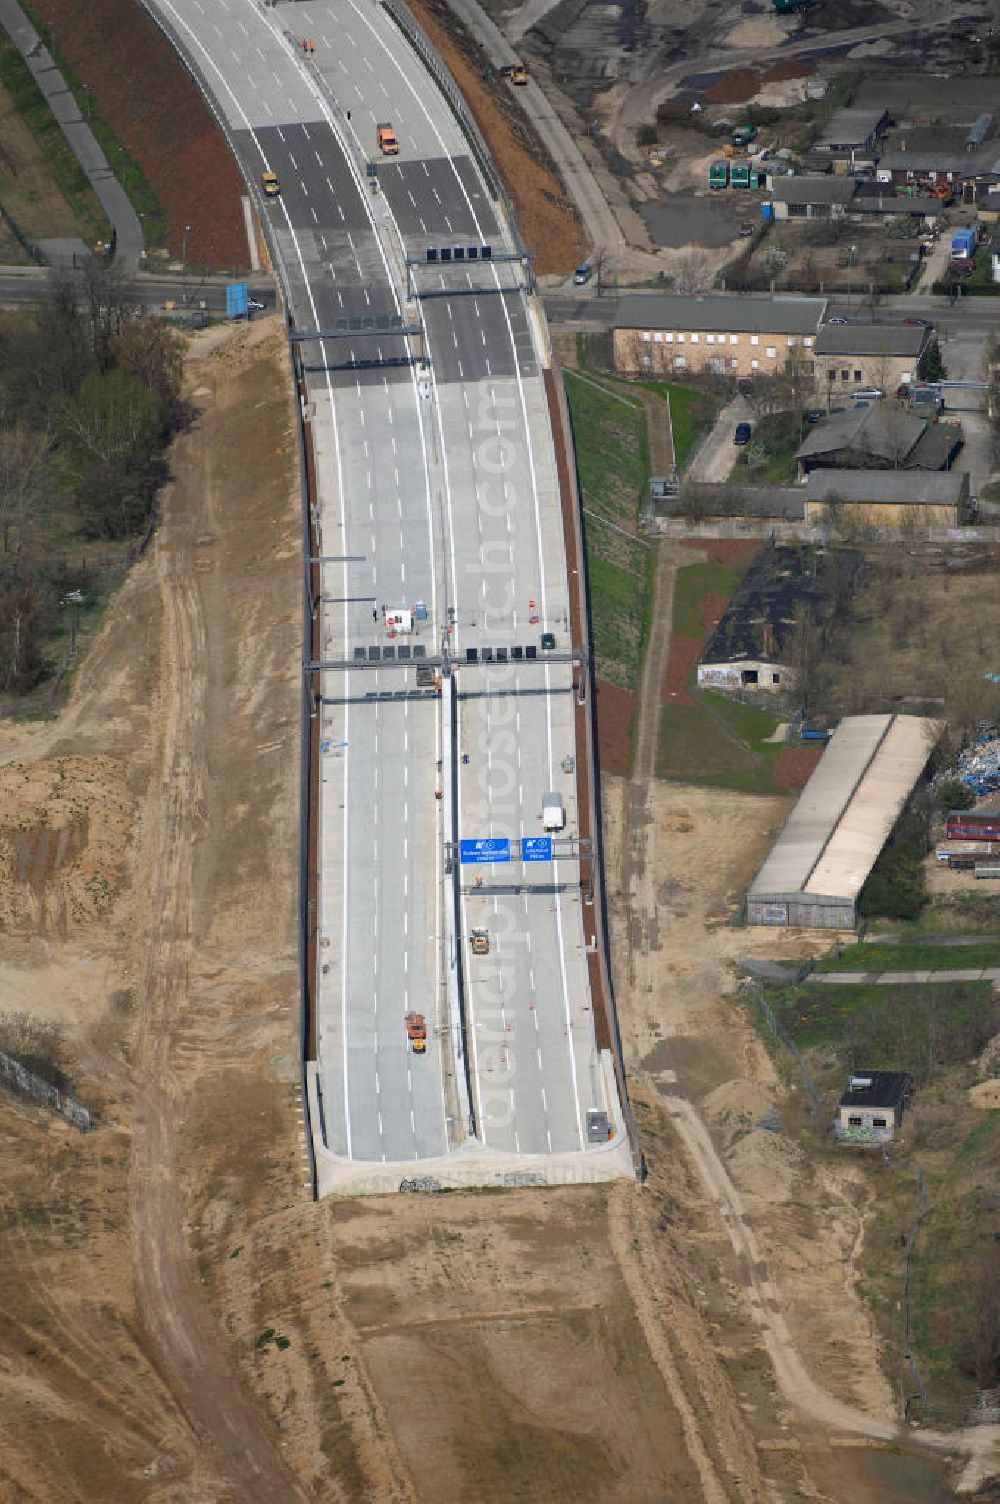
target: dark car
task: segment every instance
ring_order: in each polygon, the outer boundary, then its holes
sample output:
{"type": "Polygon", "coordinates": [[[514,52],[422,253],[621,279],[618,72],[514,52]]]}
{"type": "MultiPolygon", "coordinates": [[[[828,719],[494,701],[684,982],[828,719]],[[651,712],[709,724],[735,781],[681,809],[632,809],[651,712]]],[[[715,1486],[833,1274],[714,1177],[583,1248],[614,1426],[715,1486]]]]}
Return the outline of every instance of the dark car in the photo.
{"type": "Polygon", "coordinates": [[[820,422],[826,415],[824,409],[810,409],[805,412],[805,418],[808,423],[813,424],[820,422]]]}
{"type": "Polygon", "coordinates": [[[736,426],[733,440],[734,444],[740,446],[748,444],[750,442],[752,430],[749,422],[739,422],[736,426]]]}
{"type": "Polygon", "coordinates": [[[588,284],[591,279],[592,275],[592,268],[589,263],[584,263],[577,267],[574,272],[574,284],[579,286],[588,284]]]}
{"type": "Polygon", "coordinates": [[[543,650],[550,651],[556,648],[556,639],[554,634],[550,632],[545,632],[541,634],[541,646],[543,650]]]}

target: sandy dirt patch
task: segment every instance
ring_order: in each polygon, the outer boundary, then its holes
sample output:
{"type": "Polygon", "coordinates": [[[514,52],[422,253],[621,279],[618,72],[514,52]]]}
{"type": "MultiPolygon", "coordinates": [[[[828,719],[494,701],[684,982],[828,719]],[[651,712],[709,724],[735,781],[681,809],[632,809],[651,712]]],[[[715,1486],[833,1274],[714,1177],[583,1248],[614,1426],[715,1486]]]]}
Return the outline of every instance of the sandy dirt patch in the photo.
{"type": "Polygon", "coordinates": [[[722,39],[724,45],[740,48],[757,49],[764,49],[781,45],[785,38],[785,32],[782,27],[772,20],[745,20],[729,30],[722,39]]]}
{"type": "Polygon", "coordinates": [[[968,1090],[968,1102],[975,1108],[986,1111],[1000,1110],[1000,1078],[995,1078],[979,1083],[968,1090]]]}
{"type": "Polygon", "coordinates": [[[0,823],[0,928],[9,935],[67,933],[107,914],[121,882],[131,832],[134,803],[124,763],[106,757],[84,758],[65,757],[37,763],[11,762],[0,768],[0,810],[14,813],[15,821],[0,823]]]}

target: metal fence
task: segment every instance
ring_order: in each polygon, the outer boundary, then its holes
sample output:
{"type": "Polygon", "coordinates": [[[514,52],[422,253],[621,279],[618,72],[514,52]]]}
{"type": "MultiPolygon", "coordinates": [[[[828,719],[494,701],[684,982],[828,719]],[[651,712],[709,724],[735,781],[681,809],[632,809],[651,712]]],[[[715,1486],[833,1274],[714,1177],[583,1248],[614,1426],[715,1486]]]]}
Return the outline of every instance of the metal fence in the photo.
{"type": "Polygon", "coordinates": [[[752,981],[742,984],[741,992],[751,999],[768,1028],[774,1036],[792,1055],[798,1066],[803,1087],[809,1097],[811,1113],[815,1127],[821,1122],[823,1115],[822,1103],[801,1053],[765,998],[759,985],[752,981]]]}
{"type": "Polygon", "coordinates": [[[0,1051],[0,1078],[9,1088],[30,1097],[40,1105],[60,1114],[83,1132],[92,1128],[92,1117],[89,1109],[69,1094],[62,1092],[26,1068],[14,1057],[0,1051]]]}
{"type": "Polygon", "coordinates": [[[874,527],[860,528],[848,538],[838,538],[837,532],[825,526],[808,525],[802,522],[736,517],[703,522],[681,517],[659,517],[648,506],[643,512],[643,525],[650,531],[669,538],[691,538],[724,539],[733,538],[798,540],[826,545],[838,541],[856,543],[898,543],[903,539],[914,542],[975,544],[1000,542],[1000,527],[991,525],[957,528],[920,526],[897,529],[874,527]]]}

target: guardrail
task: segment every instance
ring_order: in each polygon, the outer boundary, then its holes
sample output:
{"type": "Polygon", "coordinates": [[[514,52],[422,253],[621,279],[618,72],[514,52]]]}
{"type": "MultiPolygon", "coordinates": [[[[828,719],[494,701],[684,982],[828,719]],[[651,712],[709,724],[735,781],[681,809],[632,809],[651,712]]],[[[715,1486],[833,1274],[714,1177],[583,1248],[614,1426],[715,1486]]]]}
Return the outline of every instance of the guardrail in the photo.
{"type": "MultiPolygon", "coordinates": [[[[313,707],[308,676],[303,675],[300,684],[299,830],[297,886],[297,956],[299,976],[300,1087],[312,1196],[317,1199],[318,1185],[307,1076],[308,1063],[314,1054],[315,1010],[313,955],[311,873],[314,869],[312,836],[315,786],[313,707]]],[[[312,502],[307,455],[309,440],[305,426],[304,409],[305,379],[299,367],[298,346],[289,341],[289,353],[297,406],[296,434],[298,450],[301,505],[302,587],[302,614],[301,621],[303,658],[308,658],[315,649],[312,586],[313,559],[311,507],[312,502]]]]}

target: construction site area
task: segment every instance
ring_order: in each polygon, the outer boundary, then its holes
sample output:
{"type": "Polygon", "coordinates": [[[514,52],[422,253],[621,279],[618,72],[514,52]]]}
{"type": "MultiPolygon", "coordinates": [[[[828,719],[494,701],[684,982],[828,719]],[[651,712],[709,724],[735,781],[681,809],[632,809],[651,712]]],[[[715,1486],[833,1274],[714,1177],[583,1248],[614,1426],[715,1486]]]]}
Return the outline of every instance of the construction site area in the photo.
{"type": "MultiPolygon", "coordinates": [[[[268,1504],[289,1501],[792,1504],[928,1504],[1000,1498],[1000,1260],[996,1221],[1000,1135],[1000,901],[986,871],[1000,852],[999,547],[909,523],[887,541],[835,494],[823,536],[788,537],[787,518],[650,517],[651,484],[733,455],[735,418],[767,431],[741,394],[668,368],[615,373],[612,331],[555,330],[546,390],[564,396],[573,440],[558,451],[560,504],[583,528],[567,639],[589,610],[598,794],[613,1000],[600,1039],[616,1028],[641,1155],[634,1179],[445,1190],[415,1162],[393,1194],[315,1196],[314,1149],[303,1092],[302,900],[315,930],[315,850],[300,848],[302,739],[303,717],[303,582],[332,559],[303,526],[305,392],[290,379],[288,326],[269,304],[249,317],[177,317],[181,392],[150,524],[135,547],[116,546],[93,602],[61,596],[40,681],[0,719],[0,1281],[1,1497],[15,1504],[268,1504]]],[[[510,190],[539,279],[673,276],[693,298],[743,245],[751,278],[796,270],[756,260],[788,239],[800,273],[852,294],[886,255],[883,235],[845,237],[740,236],[750,198],[708,190],[716,121],[752,104],[777,111],[772,147],[790,150],[829,119],[843,67],[946,68],[983,45],[942,29],[923,42],[911,32],[936,18],[925,0],[770,9],[488,4],[595,169],[626,232],[616,265],[583,263],[591,233],[521,110],[522,80],[490,68],[444,0],[414,7],[466,99],[510,190]]],[[[132,0],[35,0],[71,77],[82,77],[166,213],[157,266],[244,268],[250,255],[239,174],[222,133],[161,31],[132,0]]],[[[50,179],[43,223],[52,236],[103,233],[93,200],[50,179]]],[[[323,748],[318,783],[348,828],[333,758],[357,738],[362,694],[323,748]]],[[[582,977],[597,970],[594,901],[580,887],[582,977]]],[[[406,1012],[405,1067],[428,1065],[426,1015],[406,1012]]],[[[479,915],[467,935],[469,967],[498,949],[479,915]]],[[[345,388],[380,392],[392,372],[357,366],[345,388]]],[[[527,334],[507,376],[523,392],[534,347],[527,334]]],[[[441,761],[427,780],[429,821],[442,797],[441,761]]],[[[391,469],[397,448],[387,428],[371,446],[391,469]]],[[[800,411],[788,465],[815,430],[800,411]]],[[[475,358],[494,359],[499,341],[476,333],[475,358]]],[[[322,976],[342,935],[316,951],[322,976]]],[[[0,339],[26,315],[0,314],[0,339]]],[[[346,811],[369,836],[371,811],[346,811]]],[[[893,108],[913,102],[901,77],[893,108]]]]}

